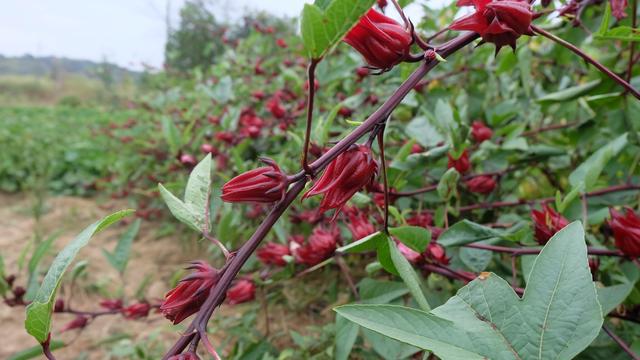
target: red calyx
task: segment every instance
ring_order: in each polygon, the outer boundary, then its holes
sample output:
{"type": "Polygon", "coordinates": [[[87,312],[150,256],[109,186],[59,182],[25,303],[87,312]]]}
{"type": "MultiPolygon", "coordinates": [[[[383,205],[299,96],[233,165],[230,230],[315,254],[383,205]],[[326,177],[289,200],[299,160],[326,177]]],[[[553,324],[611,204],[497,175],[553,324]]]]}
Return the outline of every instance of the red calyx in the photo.
{"type": "Polygon", "coordinates": [[[468,151],[464,150],[462,154],[456,159],[452,157],[452,156],[449,152],[448,157],[448,168],[455,168],[460,174],[464,174],[470,169],[471,165],[470,163],[468,151]]]}
{"type": "Polygon", "coordinates": [[[195,261],[187,269],[195,271],[182,279],[175,288],[169,291],[165,296],[165,301],[160,305],[160,310],[164,316],[175,324],[179,323],[191,315],[197,312],[205,301],[211,288],[216,285],[219,279],[219,271],[203,261],[195,261]]]}
{"type": "Polygon", "coordinates": [[[413,42],[413,38],[410,32],[394,20],[371,8],[359,21],[353,29],[345,36],[344,41],[358,51],[365,59],[370,66],[378,69],[387,70],[406,59],[410,54],[410,47],[413,42]]]}
{"type": "Polygon", "coordinates": [[[228,290],[226,295],[228,300],[229,304],[233,305],[242,303],[250,301],[254,299],[255,295],[255,285],[251,280],[247,279],[240,279],[228,290]]]}
{"type": "Polygon", "coordinates": [[[261,262],[266,265],[286,266],[286,262],[283,257],[291,254],[288,246],[286,245],[271,242],[266,244],[261,248],[256,251],[256,255],[261,262]]]}
{"type": "Polygon", "coordinates": [[[474,139],[477,143],[482,143],[482,142],[490,139],[494,132],[481,121],[477,120],[472,123],[472,135],[474,139]]]}
{"type": "Polygon", "coordinates": [[[298,263],[305,264],[309,266],[313,266],[332,256],[337,246],[339,238],[339,233],[336,228],[329,230],[321,226],[317,226],[313,231],[306,244],[300,244],[303,240],[299,238],[294,238],[290,245],[291,247],[291,251],[298,263]]]}
{"type": "Polygon", "coordinates": [[[263,157],[262,161],[268,165],[263,167],[248,171],[235,177],[223,185],[221,199],[226,202],[246,202],[269,203],[278,201],[284,196],[289,182],[286,174],[284,174],[273,160],[263,157]]]}
{"type": "Polygon", "coordinates": [[[611,219],[609,223],[613,232],[616,247],[626,255],[630,257],[640,257],[640,217],[632,209],[627,207],[624,214],[621,213],[612,208],[610,209],[611,219]]]}
{"type": "Polygon", "coordinates": [[[477,176],[467,181],[466,184],[469,190],[474,193],[487,194],[492,192],[496,186],[496,181],[490,176],[477,176]]]}
{"type": "Polygon", "coordinates": [[[554,210],[547,204],[542,204],[542,211],[536,210],[532,210],[531,215],[534,225],[534,230],[536,241],[541,245],[546,244],[553,235],[569,224],[568,220],[554,210]]]}
{"type": "Polygon", "coordinates": [[[363,145],[356,145],[339,155],[336,159],[332,161],[322,175],[303,197],[303,199],[312,196],[321,194],[324,195],[320,205],[320,211],[323,212],[333,209],[337,210],[334,216],[334,220],[340,210],[353,195],[367,185],[375,178],[378,168],[378,163],[374,160],[370,147],[363,145]]]}
{"type": "Polygon", "coordinates": [[[516,42],[517,38],[523,35],[534,35],[530,27],[533,18],[533,14],[529,2],[525,0],[458,0],[457,6],[474,6],[476,10],[473,14],[468,15],[456,20],[450,25],[450,29],[455,30],[466,30],[475,32],[479,34],[485,42],[496,44],[496,52],[498,52],[502,46],[508,45],[515,50],[516,42]]]}

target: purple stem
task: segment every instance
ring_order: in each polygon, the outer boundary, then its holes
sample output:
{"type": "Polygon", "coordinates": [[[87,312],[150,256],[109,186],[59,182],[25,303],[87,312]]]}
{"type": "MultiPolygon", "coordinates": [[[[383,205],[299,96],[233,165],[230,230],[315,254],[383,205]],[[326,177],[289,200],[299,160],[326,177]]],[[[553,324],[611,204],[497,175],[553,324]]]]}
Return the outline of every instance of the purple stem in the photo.
{"type": "MultiPolygon", "coordinates": [[[[515,256],[526,255],[532,255],[540,253],[542,249],[540,248],[516,248],[483,244],[475,243],[463,245],[466,247],[485,250],[501,253],[506,253],[511,254],[515,256]]],[[[623,253],[617,250],[600,249],[591,247],[588,247],[588,254],[591,255],[609,256],[618,257],[626,257],[623,253]]]]}
{"type": "MultiPolygon", "coordinates": [[[[307,181],[304,169],[291,178],[294,183],[283,199],[277,203],[249,240],[244,244],[228,263],[228,267],[214,288],[210,291],[209,296],[184,334],[164,356],[164,360],[183,351],[198,332],[202,338],[206,335],[206,326],[216,307],[220,305],[224,299],[226,291],[244,264],[259,245],[271,228],[289,206],[303,190],[307,181]]],[[[421,64],[384,104],[379,107],[368,119],[309,166],[313,173],[320,171],[339,155],[347,149],[386,118],[422,78],[437,65],[439,61],[430,61],[421,64]]],[[[475,33],[470,32],[459,36],[438,49],[441,56],[446,57],[454,53],[480,37],[475,33]]]]}
{"type": "Polygon", "coordinates": [[[640,360],[640,357],[634,353],[632,349],[620,338],[618,336],[605,326],[603,324],[602,328],[606,334],[620,346],[633,360],[640,360]]]}

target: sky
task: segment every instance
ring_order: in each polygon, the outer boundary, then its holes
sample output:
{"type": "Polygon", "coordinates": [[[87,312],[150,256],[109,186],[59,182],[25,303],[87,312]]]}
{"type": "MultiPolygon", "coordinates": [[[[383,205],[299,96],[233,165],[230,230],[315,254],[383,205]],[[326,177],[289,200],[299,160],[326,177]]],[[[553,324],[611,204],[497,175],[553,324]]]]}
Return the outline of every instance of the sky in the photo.
{"type": "MultiPolygon", "coordinates": [[[[119,65],[134,69],[141,69],[143,63],[158,67],[162,65],[166,32],[165,21],[168,8],[173,23],[177,23],[179,9],[185,0],[0,0],[2,7],[0,14],[0,54],[10,56],[29,54],[36,56],[56,56],[100,61],[104,58],[119,65]]],[[[297,16],[306,0],[216,0],[220,3],[226,4],[230,10],[228,14],[248,8],[265,10],[278,15],[297,16]]]]}

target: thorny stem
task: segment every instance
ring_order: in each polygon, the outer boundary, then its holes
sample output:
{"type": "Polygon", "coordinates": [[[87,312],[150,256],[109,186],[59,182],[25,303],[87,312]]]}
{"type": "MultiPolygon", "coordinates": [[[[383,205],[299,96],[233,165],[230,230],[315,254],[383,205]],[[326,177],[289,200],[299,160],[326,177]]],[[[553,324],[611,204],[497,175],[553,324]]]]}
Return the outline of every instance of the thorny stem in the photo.
{"type": "Polygon", "coordinates": [[[614,333],[606,326],[603,325],[602,328],[607,335],[620,347],[634,360],[640,360],[640,357],[634,353],[632,349],[619,337],[614,333]]]}
{"type": "Polygon", "coordinates": [[[383,229],[385,234],[389,234],[388,230],[389,216],[389,192],[387,172],[385,155],[384,148],[384,136],[385,124],[382,124],[378,132],[377,136],[380,153],[380,157],[383,180],[384,204],[384,216],[383,229]]]}
{"type": "MultiPolygon", "coordinates": [[[[542,249],[540,248],[533,248],[517,247],[517,248],[475,243],[471,243],[463,246],[471,248],[486,250],[499,253],[505,253],[513,255],[511,256],[532,255],[539,254],[542,249]]],[[[598,248],[588,247],[588,254],[591,255],[607,256],[618,257],[626,257],[623,253],[617,250],[600,249],[598,248]]]]}
{"type": "Polygon", "coordinates": [[[303,169],[308,175],[312,176],[314,175],[313,171],[309,168],[308,161],[308,153],[310,142],[311,130],[313,117],[313,113],[315,93],[315,70],[317,65],[321,59],[312,59],[308,67],[308,80],[309,84],[308,88],[307,111],[307,115],[305,135],[303,151],[302,156],[301,165],[303,169]]]}
{"type": "Polygon", "coordinates": [[[586,61],[594,66],[603,73],[615,81],[640,100],[640,92],[637,90],[626,81],[602,64],[597,61],[580,49],[572,44],[564,40],[549,32],[534,25],[530,25],[533,31],[565,47],[584,59],[586,61]]]}
{"type": "MultiPolygon", "coordinates": [[[[164,356],[164,360],[174,355],[181,353],[193,338],[196,331],[205,334],[208,321],[216,308],[222,303],[227,289],[244,264],[259,245],[271,228],[289,206],[303,190],[307,181],[304,169],[291,178],[294,182],[283,199],[276,204],[254,233],[249,239],[227,263],[228,267],[212,290],[184,335],[180,338],[164,356]]],[[[309,166],[313,173],[323,169],[340,154],[346,150],[365,134],[369,132],[387,116],[404,98],[423,77],[440,62],[433,60],[421,64],[390,97],[364,122],[309,166]]],[[[469,32],[459,36],[438,49],[441,56],[446,57],[454,53],[477,39],[480,35],[469,32]]]]}

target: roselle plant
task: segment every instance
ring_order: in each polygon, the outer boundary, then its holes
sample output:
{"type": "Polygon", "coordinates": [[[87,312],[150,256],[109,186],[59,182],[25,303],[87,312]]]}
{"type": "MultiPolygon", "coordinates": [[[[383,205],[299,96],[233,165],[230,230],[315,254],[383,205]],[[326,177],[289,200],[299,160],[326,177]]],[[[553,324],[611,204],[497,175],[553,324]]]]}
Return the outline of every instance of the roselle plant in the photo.
{"type": "MultiPolygon", "coordinates": [[[[252,301],[259,291],[297,267],[300,276],[336,264],[351,293],[352,304],[336,306],[335,343],[329,356],[346,360],[358,347],[359,334],[384,358],[416,356],[449,359],[566,359],[585,355],[588,347],[597,353],[600,333],[606,333],[622,352],[637,359],[636,350],[611,329],[619,321],[637,322],[638,236],[637,209],[616,210],[614,206],[637,204],[638,137],[636,119],[623,116],[625,129],[598,140],[597,150],[582,159],[554,146],[529,144],[543,132],[585,126],[567,137],[579,138],[596,116],[541,128],[543,105],[564,112],[557,104],[575,100],[582,112],[594,112],[590,104],[622,97],[627,109],[639,109],[640,94],[632,81],[635,60],[632,44],[626,73],[597,61],[593,56],[555,35],[545,12],[525,0],[459,1],[456,6],[473,6],[473,12],[446,24],[440,32],[424,33],[405,15],[399,3],[368,0],[319,0],[303,7],[300,29],[306,60],[306,100],[285,88],[253,95],[276,122],[271,126],[285,132],[306,114],[304,133],[298,134],[299,166],[284,153],[252,168],[239,163],[236,177],[225,175],[222,187],[214,183],[239,153],[223,149],[259,141],[268,125],[251,107],[225,118],[237,118],[237,131],[220,131],[208,137],[218,145],[200,146],[206,156],[200,160],[178,148],[177,126],[163,117],[167,141],[180,164],[191,171],[182,198],[161,183],[158,192],[175,218],[219,250],[220,264],[194,258],[187,275],[159,301],[126,303],[105,299],[102,312],[80,313],[63,331],[85,328],[98,315],[120,315],[129,320],[145,318],[156,309],[173,324],[185,324],[163,359],[196,359],[199,345],[211,358],[219,358],[221,350],[208,337],[208,325],[218,307],[252,301]],[[473,105],[467,92],[451,100],[446,92],[438,94],[421,116],[414,116],[405,104],[419,95],[430,98],[429,72],[460,57],[464,67],[455,67],[440,80],[469,71],[467,63],[486,49],[500,57],[511,47],[510,61],[519,67],[524,97],[541,92],[531,84],[531,63],[555,58],[536,59],[523,44],[541,36],[556,44],[578,56],[601,72],[586,82],[538,97],[539,106],[528,109],[503,103],[485,111],[488,120],[470,117],[473,105]],[[398,86],[379,104],[369,94],[365,101],[376,109],[343,134],[332,130],[336,116],[354,116],[345,103],[323,103],[334,97],[316,74],[328,63],[342,40],[360,54],[369,71],[352,71],[352,80],[375,86],[377,78],[385,76],[398,86]],[[234,211],[247,202],[252,205],[251,218],[261,218],[261,224],[239,243],[221,237],[234,211]],[[352,258],[366,259],[367,278],[355,284],[352,258]],[[540,198],[526,196],[536,191],[542,177],[557,196],[540,198]],[[239,273],[255,253],[262,267],[252,275],[239,273]],[[529,205],[531,224],[527,224],[509,209],[529,205]],[[280,226],[289,219],[306,230],[283,235],[280,226]],[[324,100],[317,107],[334,107],[324,116],[316,116],[316,96],[324,100]],[[586,99],[583,95],[609,81],[600,94],[586,99]],[[218,215],[221,201],[231,204],[227,215],[218,215]],[[397,353],[391,355],[380,348],[385,342],[397,353]],[[611,165],[621,158],[631,166],[611,165]],[[275,227],[277,238],[264,241],[275,227]],[[400,22],[386,15],[396,10],[400,22]],[[448,31],[465,31],[453,37],[448,31]],[[599,271],[606,265],[612,273],[599,271]],[[309,210],[291,209],[309,205],[309,210]]],[[[77,253],[95,233],[131,213],[124,210],[89,226],[57,256],[27,308],[26,329],[41,345],[46,358],[52,359],[51,313],[69,311],[55,299],[63,275],[77,253]]],[[[619,26],[609,29],[611,9],[607,3],[597,38],[638,41],[635,29],[619,26]]],[[[20,288],[9,283],[13,304],[26,305],[20,288]]],[[[254,75],[265,75],[266,60],[252,59],[254,75]]],[[[490,79],[510,91],[507,73],[490,79]]],[[[597,5],[580,3],[572,21],[597,5]]],[[[276,47],[289,50],[291,43],[277,38],[276,47]]],[[[207,118],[207,122],[218,127],[223,119],[207,118]]],[[[602,124],[594,123],[590,131],[598,133],[602,124]]],[[[622,326],[632,337],[638,331],[622,326]]],[[[622,4],[615,2],[617,17],[622,4]]]]}

